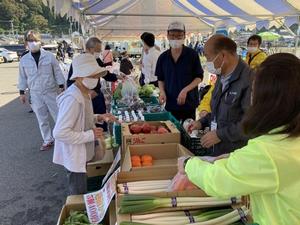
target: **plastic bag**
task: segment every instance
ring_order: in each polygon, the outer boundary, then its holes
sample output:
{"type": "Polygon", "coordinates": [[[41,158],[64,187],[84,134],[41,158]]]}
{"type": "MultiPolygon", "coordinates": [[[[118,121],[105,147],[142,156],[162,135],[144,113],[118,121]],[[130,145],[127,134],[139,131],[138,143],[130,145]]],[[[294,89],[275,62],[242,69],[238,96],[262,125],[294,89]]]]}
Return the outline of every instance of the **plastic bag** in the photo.
{"type": "Polygon", "coordinates": [[[95,149],[94,147],[95,154],[91,161],[89,162],[93,162],[101,160],[104,158],[106,150],[106,146],[104,138],[100,138],[102,139],[97,139],[95,142],[95,149]]]}
{"type": "Polygon", "coordinates": [[[189,180],[187,176],[186,175],[179,172],[178,172],[173,179],[169,187],[168,186],[168,191],[177,191],[194,190],[199,189],[198,187],[191,182],[189,180]]]}
{"type": "Polygon", "coordinates": [[[134,78],[129,77],[123,82],[122,86],[121,95],[122,93],[122,98],[126,98],[125,99],[129,98],[133,98],[134,96],[138,96],[138,88],[136,84],[133,79],[134,78]]]}

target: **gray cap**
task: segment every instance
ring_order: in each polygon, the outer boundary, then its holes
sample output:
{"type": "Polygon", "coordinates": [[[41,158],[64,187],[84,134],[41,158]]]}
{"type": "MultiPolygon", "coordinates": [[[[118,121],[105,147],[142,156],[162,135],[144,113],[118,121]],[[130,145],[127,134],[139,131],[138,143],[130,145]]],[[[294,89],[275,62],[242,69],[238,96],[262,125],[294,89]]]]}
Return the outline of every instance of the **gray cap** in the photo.
{"type": "Polygon", "coordinates": [[[176,21],[171,23],[170,23],[168,27],[168,31],[181,31],[185,32],[185,27],[183,23],[176,21]]]}

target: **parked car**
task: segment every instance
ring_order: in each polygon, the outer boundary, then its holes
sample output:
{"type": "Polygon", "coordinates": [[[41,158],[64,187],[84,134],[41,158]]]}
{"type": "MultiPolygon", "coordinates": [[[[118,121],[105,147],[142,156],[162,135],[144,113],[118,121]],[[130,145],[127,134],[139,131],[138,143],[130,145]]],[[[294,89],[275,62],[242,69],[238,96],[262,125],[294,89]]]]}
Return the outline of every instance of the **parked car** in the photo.
{"type": "Polygon", "coordinates": [[[0,57],[0,64],[3,63],[4,63],[4,59],[1,55],[0,57]]]}
{"type": "Polygon", "coordinates": [[[56,44],[46,44],[48,45],[44,45],[41,47],[45,50],[50,52],[56,56],[58,49],[58,45],[56,44]]]}
{"type": "Polygon", "coordinates": [[[17,53],[17,54],[19,57],[19,59],[26,50],[25,46],[22,44],[13,44],[11,45],[0,45],[0,48],[4,48],[10,51],[18,52],[17,53]]]}
{"type": "Polygon", "coordinates": [[[17,52],[10,51],[4,48],[0,48],[0,55],[4,58],[4,62],[9,62],[18,61],[19,59],[18,54],[17,56],[17,52]]]}

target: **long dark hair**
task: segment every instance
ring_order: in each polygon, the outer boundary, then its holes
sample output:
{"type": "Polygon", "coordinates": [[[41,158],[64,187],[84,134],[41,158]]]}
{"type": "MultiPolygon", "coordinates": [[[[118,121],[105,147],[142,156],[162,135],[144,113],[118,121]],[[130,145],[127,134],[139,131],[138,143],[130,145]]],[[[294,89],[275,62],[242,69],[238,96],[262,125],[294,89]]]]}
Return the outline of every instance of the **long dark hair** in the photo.
{"type": "Polygon", "coordinates": [[[294,55],[286,53],[279,53],[269,56],[260,66],[256,72],[253,87],[252,103],[243,120],[243,129],[246,134],[252,137],[267,134],[275,128],[284,127],[273,134],[287,134],[288,137],[296,137],[300,136],[300,60],[294,55]]]}

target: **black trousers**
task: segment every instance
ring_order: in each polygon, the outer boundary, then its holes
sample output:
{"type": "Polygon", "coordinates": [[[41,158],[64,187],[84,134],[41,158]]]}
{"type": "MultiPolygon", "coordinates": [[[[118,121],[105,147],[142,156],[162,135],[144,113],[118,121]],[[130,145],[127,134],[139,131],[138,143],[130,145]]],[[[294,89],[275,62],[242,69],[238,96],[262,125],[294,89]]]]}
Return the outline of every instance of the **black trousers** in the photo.
{"type": "Polygon", "coordinates": [[[67,177],[68,183],[69,195],[77,195],[86,194],[87,192],[87,177],[86,173],[80,173],[72,172],[67,170],[67,177]]]}

